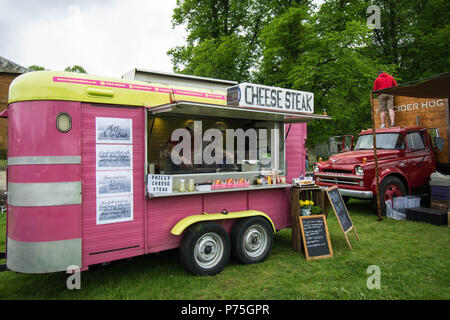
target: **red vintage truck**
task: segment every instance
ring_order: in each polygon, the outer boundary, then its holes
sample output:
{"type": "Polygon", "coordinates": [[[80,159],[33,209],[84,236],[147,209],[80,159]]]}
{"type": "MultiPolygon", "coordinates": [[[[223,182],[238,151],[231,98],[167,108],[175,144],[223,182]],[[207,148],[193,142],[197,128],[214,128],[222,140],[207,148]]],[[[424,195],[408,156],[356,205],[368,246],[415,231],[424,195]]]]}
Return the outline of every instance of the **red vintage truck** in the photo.
{"type": "Polygon", "coordinates": [[[394,94],[396,89],[405,96],[395,95],[394,106],[397,127],[385,128],[380,128],[380,118],[378,111],[377,99],[374,99],[372,104],[375,126],[376,142],[378,165],[379,186],[377,190],[375,171],[375,165],[373,145],[373,129],[368,129],[360,132],[355,148],[350,151],[331,156],[327,161],[319,162],[314,165],[314,178],[317,185],[329,187],[337,185],[345,201],[349,198],[371,199],[375,209],[377,205],[376,196],[380,191],[380,205],[381,213],[385,215],[386,207],[385,202],[393,197],[398,197],[413,193],[417,190],[422,190],[428,186],[431,174],[437,170],[448,174],[450,163],[449,159],[450,147],[448,143],[450,116],[448,99],[442,97],[448,96],[448,82],[449,73],[431,79],[433,86],[430,81],[413,86],[388,89],[394,94]],[[429,98],[435,94],[441,98],[429,98]]]}
{"type": "MultiPolygon", "coordinates": [[[[376,133],[381,213],[385,212],[385,202],[393,197],[398,197],[410,194],[416,189],[427,185],[430,176],[436,169],[436,160],[430,135],[426,129],[419,127],[394,127],[386,129],[376,129],[376,133]]],[[[373,130],[366,130],[361,132],[354,150],[331,156],[327,161],[316,163],[314,167],[314,175],[316,184],[322,186],[338,186],[345,200],[351,197],[365,199],[371,199],[376,208],[376,194],[377,194],[373,145],[373,130]]]]}

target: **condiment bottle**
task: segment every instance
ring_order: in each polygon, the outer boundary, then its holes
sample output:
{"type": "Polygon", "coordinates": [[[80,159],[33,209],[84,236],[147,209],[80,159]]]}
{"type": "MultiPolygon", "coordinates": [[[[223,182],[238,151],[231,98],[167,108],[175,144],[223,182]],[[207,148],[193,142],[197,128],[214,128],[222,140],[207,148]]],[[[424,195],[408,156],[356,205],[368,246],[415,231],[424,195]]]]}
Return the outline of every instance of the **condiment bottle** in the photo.
{"type": "Polygon", "coordinates": [[[186,192],[186,186],[185,179],[180,179],[179,182],[179,190],[177,191],[182,192],[186,192]]]}

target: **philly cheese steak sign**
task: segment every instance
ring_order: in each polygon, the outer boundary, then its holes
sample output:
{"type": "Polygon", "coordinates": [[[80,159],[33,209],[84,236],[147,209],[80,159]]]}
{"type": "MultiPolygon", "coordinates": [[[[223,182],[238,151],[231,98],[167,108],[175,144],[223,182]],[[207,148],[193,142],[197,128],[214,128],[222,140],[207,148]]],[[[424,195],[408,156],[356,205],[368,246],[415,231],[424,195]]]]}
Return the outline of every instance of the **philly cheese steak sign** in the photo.
{"type": "Polygon", "coordinates": [[[269,111],[287,112],[314,113],[314,94],[310,92],[299,91],[248,83],[242,83],[227,89],[227,104],[230,106],[258,109],[269,111]]]}

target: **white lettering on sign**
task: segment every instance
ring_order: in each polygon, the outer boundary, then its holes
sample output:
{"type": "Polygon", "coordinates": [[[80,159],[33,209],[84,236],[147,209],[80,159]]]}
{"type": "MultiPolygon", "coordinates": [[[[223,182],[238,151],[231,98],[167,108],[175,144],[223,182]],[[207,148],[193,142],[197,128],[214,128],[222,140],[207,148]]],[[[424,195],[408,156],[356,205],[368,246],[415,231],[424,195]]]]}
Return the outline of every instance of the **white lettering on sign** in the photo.
{"type": "Polygon", "coordinates": [[[238,85],[227,89],[227,104],[231,106],[254,108],[270,111],[289,112],[314,113],[314,94],[310,92],[299,91],[267,86],[258,85],[249,83],[242,83],[238,85]]]}
{"type": "MultiPolygon", "coordinates": [[[[426,110],[445,106],[444,105],[444,99],[440,99],[436,100],[432,100],[428,101],[411,103],[399,105],[395,105],[394,107],[394,111],[397,112],[419,111],[428,111],[426,110]]],[[[380,110],[376,109],[376,113],[378,114],[380,110]]]]}

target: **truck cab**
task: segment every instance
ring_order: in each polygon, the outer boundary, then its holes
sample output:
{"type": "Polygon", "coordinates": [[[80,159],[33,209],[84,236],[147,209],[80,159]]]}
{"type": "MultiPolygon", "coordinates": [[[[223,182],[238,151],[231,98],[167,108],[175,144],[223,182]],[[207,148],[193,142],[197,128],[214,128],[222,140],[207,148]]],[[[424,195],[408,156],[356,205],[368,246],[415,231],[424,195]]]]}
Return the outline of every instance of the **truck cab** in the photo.
{"type": "MultiPolygon", "coordinates": [[[[386,209],[385,202],[390,199],[412,193],[414,190],[428,185],[429,177],[436,169],[436,160],[430,135],[424,127],[403,127],[381,128],[375,130],[378,164],[379,186],[382,213],[384,214],[386,209]]],[[[375,203],[377,193],[373,144],[373,130],[369,129],[361,132],[354,150],[334,155],[326,161],[316,163],[314,167],[314,178],[317,185],[326,187],[337,186],[345,199],[351,198],[370,199],[375,203]]]]}

